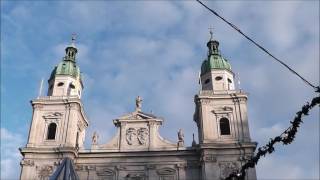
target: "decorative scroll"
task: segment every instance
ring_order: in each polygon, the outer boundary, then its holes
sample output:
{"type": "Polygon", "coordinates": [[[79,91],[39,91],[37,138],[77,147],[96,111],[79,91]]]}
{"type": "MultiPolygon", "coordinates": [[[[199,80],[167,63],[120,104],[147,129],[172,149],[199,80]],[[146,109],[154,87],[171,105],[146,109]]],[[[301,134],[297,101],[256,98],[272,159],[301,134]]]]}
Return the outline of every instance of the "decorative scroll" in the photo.
{"type": "Polygon", "coordinates": [[[142,172],[133,172],[131,173],[130,173],[126,175],[126,179],[135,180],[145,180],[146,179],[146,175],[142,172]]]}
{"type": "Polygon", "coordinates": [[[175,175],[176,174],[176,170],[168,167],[167,167],[157,170],[157,174],[162,175],[175,175]]]}
{"type": "Polygon", "coordinates": [[[202,161],[209,162],[217,162],[217,159],[215,155],[213,154],[205,154],[204,156],[203,154],[202,161]]]}
{"type": "Polygon", "coordinates": [[[50,113],[43,115],[43,118],[48,119],[55,119],[60,118],[64,115],[60,112],[52,112],[54,113],[50,113]]]}
{"type": "Polygon", "coordinates": [[[19,163],[22,165],[27,166],[34,166],[34,161],[32,160],[23,160],[19,163]]]}
{"type": "Polygon", "coordinates": [[[146,128],[141,128],[136,132],[138,132],[138,136],[137,136],[139,144],[142,145],[146,144],[147,139],[148,135],[148,129],[146,128]]]}
{"type": "Polygon", "coordinates": [[[116,174],[115,173],[113,170],[109,169],[103,169],[98,171],[97,170],[97,175],[100,176],[106,176],[109,177],[107,176],[112,177],[116,174]]]}
{"type": "Polygon", "coordinates": [[[136,129],[132,128],[128,128],[126,132],[126,140],[129,145],[133,145],[134,141],[133,143],[135,137],[136,137],[137,134],[136,129]]]}

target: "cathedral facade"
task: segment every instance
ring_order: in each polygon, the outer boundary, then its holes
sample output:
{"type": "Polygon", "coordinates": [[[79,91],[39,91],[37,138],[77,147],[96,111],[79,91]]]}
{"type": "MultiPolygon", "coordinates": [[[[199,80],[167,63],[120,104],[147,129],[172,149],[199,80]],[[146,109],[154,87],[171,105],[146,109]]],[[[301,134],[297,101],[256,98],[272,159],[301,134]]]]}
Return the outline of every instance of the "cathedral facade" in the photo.
{"type": "MultiPolygon", "coordinates": [[[[171,142],[162,138],[158,131],[163,122],[162,119],[153,114],[142,112],[142,97],[136,97],[136,110],[113,120],[117,132],[111,141],[105,144],[98,144],[98,134],[94,133],[92,137],[92,144],[90,148],[84,148],[84,142],[86,129],[89,125],[81,99],[82,91],[84,86],[81,77],[80,70],[76,62],[77,49],[73,41],[67,48],[63,60],[54,68],[48,81],[48,87],[47,96],[37,98],[31,101],[33,112],[28,139],[26,146],[19,149],[22,155],[20,179],[25,180],[66,179],[107,180],[217,180],[226,178],[231,172],[238,170],[245,161],[252,156],[256,147],[256,143],[251,141],[249,132],[247,110],[247,94],[241,90],[235,89],[234,74],[229,63],[221,54],[219,48],[219,42],[211,38],[207,44],[208,50],[208,57],[202,62],[200,80],[201,90],[194,97],[195,108],[194,119],[198,129],[198,144],[194,140],[191,147],[185,146],[183,130],[178,131],[178,142],[171,142]]],[[[248,169],[246,179],[256,179],[255,169],[248,169]]]]}

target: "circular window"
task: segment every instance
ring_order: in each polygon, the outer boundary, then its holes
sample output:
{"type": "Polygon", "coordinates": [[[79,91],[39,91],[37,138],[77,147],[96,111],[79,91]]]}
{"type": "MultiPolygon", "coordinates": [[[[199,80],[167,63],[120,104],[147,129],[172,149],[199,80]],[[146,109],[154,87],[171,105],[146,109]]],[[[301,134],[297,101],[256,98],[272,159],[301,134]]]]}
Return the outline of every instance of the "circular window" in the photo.
{"type": "Polygon", "coordinates": [[[210,83],[210,79],[206,79],[204,83],[206,84],[210,83]]]}
{"type": "Polygon", "coordinates": [[[220,76],[218,76],[214,78],[216,79],[214,80],[218,81],[224,79],[220,76]]]}
{"type": "Polygon", "coordinates": [[[72,84],[71,84],[68,86],[72,89],[75,89],[75,86],[72,84]]]}
{"type": "Polygon", "coordinates": [[[228,78],[228,82],[231,83],[232,83],[231,79],[228,78]]]}
{"type": "Polygon", "coordinates": [[[63,86],[65,84],[62,82],[60,82],[56,85],[59,86],[63,86]]]}

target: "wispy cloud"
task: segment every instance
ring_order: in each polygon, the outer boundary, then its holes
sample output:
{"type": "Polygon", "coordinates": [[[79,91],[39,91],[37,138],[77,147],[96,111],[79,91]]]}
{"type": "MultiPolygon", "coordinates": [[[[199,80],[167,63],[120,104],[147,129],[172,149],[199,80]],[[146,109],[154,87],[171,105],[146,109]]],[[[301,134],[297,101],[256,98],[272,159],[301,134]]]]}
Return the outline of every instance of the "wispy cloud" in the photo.
{"type": "MultiPolygon", "coordinates": [[[[180,127],[185,130],[186,140],[191,142],[192,132],[196,132],[196,124],[191,120],[194,109],[193,96],[198,92],[197,75],[202,61],[206,56],[206,42],[209,38],[208,27],[214,26],[214,37],[219,40],[222,54],[228,58],[235,72],[240,73],[242,88],[249,93],[249,120],[252,138],[260,143],[266,142],[269,138],[283,130],[303,103],[314,95],[312,91],[285,69],[277,64],[234,31],[196,3],[191,1],[175,2],[164,1],[148,2],[140,1],[135,3],[98,1],[92,2],[47,2],[27,3],[20,0],[18,4],[5,3],[2,19],[3,48],[1,73],[6,75],[5,87],[8,107],[3,113],[9,113],[7,109],[12,107],[8,101],[14,97],[18,104],[25,104],[20,108],[23,114],[31,114],[31,108],[25,101],[34,97],[30,90],[36,88],[41,77],[49,75],[53,67],[62,58],[71,33],[75,32],[80,35],[77,41],[79,49],[78,63],[83,73],[85,86],[83,100],[90,122],[90,126],[87,131],[86,144],[90,146],[90,137],[94,130],[101,134],[99,142],[104,143],[112,136],[115,129],[111,120],[134,109],[134,98],[138,95],[143,96],[143,109],[147,112],[153,111],[157,115],[164,117],[165,122],[161,130],[162,136],[176,141],[176,132],[180,127]],[[25,88],[24,92],[19,91],[19,96],[14,91],[25,88]]],[[[319,44],[317,40],[319,36],[319,1],[241,2],[206,1],[208,5],[216,10],[293,67],[304,76],[315,83],[319,83],[319,44]]],[[[259,179],[268,178],[282,178],[286,177],[295,179],[319,177],[319,170],[315,168],[319,150],[319,124],[314,121],[320,116],[311,113],[308,123],[303,124],[294,144],[277,149],[275,155],[265,158],[257,167],[259,179]],[[304,153],[302,146],[308,147],[308,154],[304,153]],[[267,169],[272,169],[272,175],[267,169]]],[[[15,134],[11,124],[18,123],[14,115],[7,115],[5,131],[15,134]]],[[[18,161],[16,157],[7,155],[7,165],[18,161]]]]}
{"type": "Polygon", "coordinates": [[[18,179],[19,177],[20,163],[19,165],[22,156],[21,156],[19,152],[18,147],[22,147],[25,140],[22,139],[25,137],[20,134],[12,132],[4,128],[1,128],[1,179],[18,179]]]}

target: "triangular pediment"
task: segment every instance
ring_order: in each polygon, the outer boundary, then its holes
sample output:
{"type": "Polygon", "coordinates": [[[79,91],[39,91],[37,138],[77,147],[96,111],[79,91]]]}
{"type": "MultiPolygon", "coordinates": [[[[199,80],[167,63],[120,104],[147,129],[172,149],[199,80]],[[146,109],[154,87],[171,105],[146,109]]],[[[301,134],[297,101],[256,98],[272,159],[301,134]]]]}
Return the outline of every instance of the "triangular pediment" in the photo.
{"type": "Polygon", "coordinates": [[[137,120],[142,119],[140,120],[154,119],[158,119],[158,117],[154,116],[156,115],[145,113],[140,111],[137,111],[130,113],[122,116],[116,119],[121,120],[137,120]]]}

